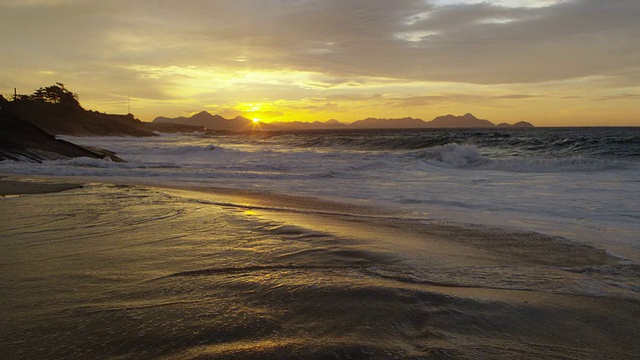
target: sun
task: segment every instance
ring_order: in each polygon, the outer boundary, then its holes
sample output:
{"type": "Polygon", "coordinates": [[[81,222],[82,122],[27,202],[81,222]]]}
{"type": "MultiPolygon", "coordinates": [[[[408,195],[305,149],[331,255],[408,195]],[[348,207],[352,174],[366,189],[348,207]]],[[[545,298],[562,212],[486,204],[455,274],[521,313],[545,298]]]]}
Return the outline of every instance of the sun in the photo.
{"type": "Polygon", "coordinates": [[[260,119],[258,118],[253,118],[252,120],[254,124],[256,124],[260,122],[260,119]]]}

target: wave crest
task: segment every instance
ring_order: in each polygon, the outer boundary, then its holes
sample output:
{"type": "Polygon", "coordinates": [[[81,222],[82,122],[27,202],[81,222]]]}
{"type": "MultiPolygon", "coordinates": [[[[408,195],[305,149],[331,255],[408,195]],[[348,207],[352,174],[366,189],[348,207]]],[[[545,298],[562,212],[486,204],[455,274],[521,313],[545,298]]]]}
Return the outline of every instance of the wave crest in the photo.
{"type": "Polygon", "coordinates": [[[599,171],[626,168],[626,163],[619,161],[607,161],[599,159],[578,157],[558,158],[530,158],[519,156],[514,156],[507,158],[492,159],[483,155],[477,146],[469,145],[448,144],[413,152],[412,156],[424,161],[433,166],[464,169],[494,170],[516,172],[535,172],[539,173],[552,172],[568,172],[599,171]]]}
{"type": "Polygon", "coordinates": [[[487,158],[482,156],[476,146],[470,145],[459,145],[454,143],[441,146],[437,146],[422,150],[415,153],[417,157],[433,162],[433,161],[456,168],[462,168],[477,167],[492,162],[487,158]]]}

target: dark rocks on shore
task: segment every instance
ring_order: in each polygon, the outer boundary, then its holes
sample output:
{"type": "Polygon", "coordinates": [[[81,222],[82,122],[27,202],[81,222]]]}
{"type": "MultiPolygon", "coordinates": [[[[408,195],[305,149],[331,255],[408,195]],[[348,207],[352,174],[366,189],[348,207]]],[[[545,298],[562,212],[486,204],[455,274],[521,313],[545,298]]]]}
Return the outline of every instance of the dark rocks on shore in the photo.
{"type": "Polygon", "coordinates": [[[83,157],[112,160],[118,162],[125,162],[113,152],[102,149],[81,146],[56,138],[51,134],[110,136],[117,135],[140,136],[152,136],[154,131],[131,115],[111,115],[85,110],[77,100],[77,95],[69,91],[60,82],[52,86],[38,89],[33,95],[15,95],[11,102],[0,95],[0,160],[30,161],[35,162],[83,157]]]}
{"type": "Polygon", "coordinates": [[[79,104],[60,104],[29,100],[15,100],[6,104],[7,109],[18,118],[33,124],[50,134],[57,135],[90,136],[154,136],[153,131],[147,125],[130,114],[126,115],[111,115],[83,109],[79,104]]]}
{"type": "Polygon", "coordinates": [[[77,157],[86,157],[99,159],[103,159],[107,158],[117,162],[125,162],[114,153],[107,150],[84,147],[62,140],[56,138],[32,123],[18,119],[15,115],[11,114],[0,108],[0,160],[9,160],[39,162],[46,160],[50,160],[67,159],[77,157]]]}

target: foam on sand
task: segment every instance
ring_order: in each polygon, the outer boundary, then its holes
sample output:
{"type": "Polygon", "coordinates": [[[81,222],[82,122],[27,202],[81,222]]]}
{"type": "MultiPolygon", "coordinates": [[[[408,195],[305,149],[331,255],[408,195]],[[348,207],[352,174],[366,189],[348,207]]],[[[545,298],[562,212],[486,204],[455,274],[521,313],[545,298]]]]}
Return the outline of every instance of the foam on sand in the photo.
{"type": "Polygon", "coordinates": [[[0,196],[8,196],[26,194],[40,194],[56,192],[77,188],[81,187],[83,185],[66,182],[56,181],[49,181],[38,179],[31,179],[18,181],[0,177],[0,196]]]}
{"type": "Polygon", "coordinates": [[[0,323],[0,353],[12,359],[117,358],[203,359],[392,358],[507,358],[630,359],[639,353],[640,269],[597,248],[546,235],[478,226],[472,227],[408,219],[386,211],[252,191],[209,189],[172,189],[124,184],[93,183],[63,192],[0,199],[3,221],[0,226],[0,323]]]}

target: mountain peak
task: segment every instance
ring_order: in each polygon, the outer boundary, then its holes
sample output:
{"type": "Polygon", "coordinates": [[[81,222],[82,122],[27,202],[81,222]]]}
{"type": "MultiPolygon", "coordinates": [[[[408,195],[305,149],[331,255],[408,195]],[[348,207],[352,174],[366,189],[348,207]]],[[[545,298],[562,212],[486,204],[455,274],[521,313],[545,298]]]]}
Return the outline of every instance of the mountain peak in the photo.
{"type": "Polygon", "coordinates": [[[207,111],[202,111],[192,116],[189,118],[194,119],[209,119],[219,117],[219,115],[213,115],[207,111]]]}
{"type": "Polygon", "coordinates": [[[423,120],[410,117],[398,118],[393,119],[381,118],[372,118],[370,117],[363,120],[358,120],[351,123],[348,127],[355,128],[376,128],[380,129],[395,128],[420,128],[425,126],[426,124],[423,120]]]}
{"type": "MultiPolygon", "coordinates": [[[[365,119],[355,121],[349,124],[345,124],[333,119],[326,121],[304,122],[298,121],[261,123],[260,130],[296,130],[319,129],[339,129],[343,128],[358,129],[403,129],[426,128],[488,128],[497,127],[492,121],[476,118],[472,113],[457,116],[450,114],[437,117],[428,122],[418,118],[408,117],[390,119],[369,117],[365,119]]],[[[213,115],[205,110],[189,118],[182,117],[173,119],[158,117],[154,122],[166,122],[196,126],[202,126],[211,130],[223,130],[244,131],[252,129],[252,121],[242,116],[237,116],[230,120],[218,115],[213,115]]],[[[517,127],[534,127],[530,123],[522,122],[514,125],[502,124],[498,125],[502,127],[510,126],[517,127]]]]}
{"type": "Polygon", "coordinates": [[[457,116],[450,114],[443,116],[437,117],[431,121],[427,123],[428,127],[443,128],[479,128],[494,127],[495,124],[487,120],[477,118],[470,113],[466,113],[465,115],[461,116],[457,116]]]}

